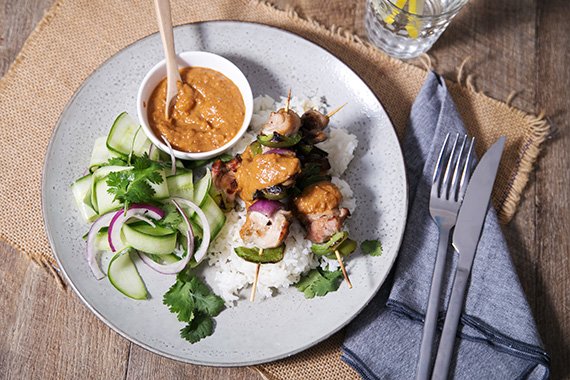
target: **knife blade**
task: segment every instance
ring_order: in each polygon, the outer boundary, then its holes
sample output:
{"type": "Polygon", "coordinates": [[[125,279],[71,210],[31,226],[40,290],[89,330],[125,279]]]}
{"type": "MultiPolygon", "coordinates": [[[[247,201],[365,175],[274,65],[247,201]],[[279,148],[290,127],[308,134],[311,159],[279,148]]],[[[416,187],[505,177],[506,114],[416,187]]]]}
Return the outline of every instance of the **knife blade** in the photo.
{"type": "Polygon", "coordinates": [[[433,372],[432,379],[443,380],[447,379],[453,351],[458,324],[463,306],[467,284],[481,232],[488,209],[492,191],[505,143],[505,137],[501,137],[485,154],[477,166],[470,180],[457,220],[453,235],[453,245],[459,254],[459,257],[447,312],[437,354],[433,372]]]}
{"type": "Polygon", "coordinates": [[[477,166],[469,183],[461,208],[459,212],[453,236],[453,246],[460,254],[464,266],[469,263],[473,259],[484,221],[487,211],[490,198],[504,147],[505,137],[501,137],[485,154],[477,166]]]}

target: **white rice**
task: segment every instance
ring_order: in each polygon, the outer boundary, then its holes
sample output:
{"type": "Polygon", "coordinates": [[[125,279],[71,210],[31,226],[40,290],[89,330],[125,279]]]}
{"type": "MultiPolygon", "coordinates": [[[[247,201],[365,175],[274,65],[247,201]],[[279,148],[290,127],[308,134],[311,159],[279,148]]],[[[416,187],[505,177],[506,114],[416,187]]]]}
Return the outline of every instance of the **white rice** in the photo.
{"type": "MultiPolygon", "coordinates": [[[[226,224],[209,249],[208,263],[211,267],[208,276],[215,292],[223,298],[228,306],[232,306],[240,299],[247,298],[249,292],[241,292],[254,282],[256,265],[239,258],[234,252],[234,248],[245,245],[239,235],[239,230],[245,221],[246,213],[244,208],[238,206],[238,210],[234,210],[227,214],[226,224]]],[[[257,301],[273,296],[277,292],[298,282],[301,276],[319,265],[334,270],[339,266],[336,261],[316,258],[310,251],[311,242],[305,238],[305,233],[299,222],[293,221],[286,242],[285,258],[277,264],[262,264],[259,276],[256,297],[257,301]]],[[[356,137],[344,130],[331,126],[329,139],[318,146],[328,152],[331,165],[332,182],[339,187],[344,199],[342,206],[354,212],[356,206],[352,191],[347,182],[339,178],[352,160],[357,143],[356,137]]],[[[278,102],[268,96],[261,96],[254,99],[254,112],[249,130],[233,149],[232,154],[241,153],[253,140],[271,112],[282,107],[287,99],[283,98],[278,102]]],[[[313,107],[325,113],[326,109],[325,100],[316,98],[302,99],[292,97],[290,107],[300,114],[313,107]]]]}

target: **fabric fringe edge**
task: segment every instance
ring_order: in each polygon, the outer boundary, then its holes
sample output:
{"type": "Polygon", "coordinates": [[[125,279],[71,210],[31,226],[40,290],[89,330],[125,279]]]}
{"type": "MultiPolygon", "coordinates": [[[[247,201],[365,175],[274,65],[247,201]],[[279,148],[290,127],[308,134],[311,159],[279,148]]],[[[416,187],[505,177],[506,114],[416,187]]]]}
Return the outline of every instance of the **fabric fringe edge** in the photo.
{"type": "Polygon", "coordinates": [[[17,69],[21,62],[26,59],[26,53],[29,48],[35,44],[38,36],[41,31],[50,24],[51,20],[55,17],[64,0],[56,0],[52,6],[48,8],[41,19],[25,41],[16,57],[6,72],[4,76],[0,78],[0,92],[2,92],[5,88],[10,79],[12,79],[17,72],[17,69]]]}
{"type": "Polygon", "coordinates": [[[525,119],[530,126],[532,134],[524,149],[523,153],[518,162],[516,173],[511,179],[509,185],[509,189],[501,203],[498,215],[500,223],[506,224],[512,219],[515,214],[530,176],[532,172],[543,147],[543,143],[547,140],[551,132],[551,127],[543,112],[537,115],[525,115],[525,119]]]}
{"type": "Polygon", "coordinates": [[[47,271],[52,275],[55,280],[57,284],[59,289],[66,290],[67,286],[62,276],[58,267],[57,263],[54,258],[50,256],[48,257],[28,251],[22,247],[18,243],[13,241],[3,234],[0,234],[0,241],[23,253],[42,268],[47,271]]]}

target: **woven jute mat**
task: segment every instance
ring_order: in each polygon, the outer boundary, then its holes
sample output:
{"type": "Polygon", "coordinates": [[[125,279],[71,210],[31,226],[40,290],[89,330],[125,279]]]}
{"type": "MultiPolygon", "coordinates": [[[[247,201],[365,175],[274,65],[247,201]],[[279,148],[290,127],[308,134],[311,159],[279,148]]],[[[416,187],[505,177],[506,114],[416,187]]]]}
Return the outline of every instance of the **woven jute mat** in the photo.
{"type": "MultiPolygon", "coordinates": [[[[42,161],[53,129],[65,105],[88,75],[107,59],[129,44],[158,31],[151,1],[119,0],[59,0],[49,11],[27,41],[12,67],[0,82],[0,238],[50,271],[58,278],[50,247],[44,232],[40,202],[42,161]]],[[[368,83],[384,105],[401,138],[412,103],[425,78],[426,70],[389,58],[350,32],[336,27],[326,28],[314,21],[300,18],[294,11],[281,11],[264,2],[239,0],[216,0],[202,1],[172,0],[174,24],[213,20],[241,20],[268,24],[292,31],[324,47],[348,64],[368,83]]],[[[470,134],[476,137],[479,155],[501,135],[507,136],[507,144],[492,199],[502,221],[506,222],[513,216],[541,146],[550,129],[541,115],[530,115],[479,93],[467,81],[466,85],[449,82],[449,88],[470,134]]],[[[267,378],[292,379],[320,379],[324,374],[331,379],[348,379],[358,377],[350,368],[339,360],[341,335],[337,335],[327,341],[295,357],[255,368],[267,378]]]]}

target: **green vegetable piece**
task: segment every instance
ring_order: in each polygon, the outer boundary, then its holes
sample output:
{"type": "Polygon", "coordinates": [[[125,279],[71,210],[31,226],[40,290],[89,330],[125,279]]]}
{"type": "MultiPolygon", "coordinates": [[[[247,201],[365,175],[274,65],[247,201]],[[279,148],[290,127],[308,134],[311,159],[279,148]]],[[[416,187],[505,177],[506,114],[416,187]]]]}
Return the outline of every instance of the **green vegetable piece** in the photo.
{"type": "Polygon", "coordinates": [[[163,303],[169,307],[170,312],[177,314],[178,320],[182,322],[190,322],[194,317],[194,312],[195,306],[194,299],[191,295],[191,287],[189,283],[183,281],[177,280],[175,284],[164,294],[163,303]]]}
{"type": "Polygon", "coordinates": [[[252,142],[249,147],[253,156],[255,156],[262,153],[262,147],[259,141],[255,140],[257,141],[252,142]]]}
{"type": "Polygon", "coordinates": [[[150,225],[143,221],[131,223],[127,225],[132,229],[138,232],[146,235],[159,237],[163,236],[167,236],[177,232],[176,229],[159,225],[158,224],[154,227],[150,225]]]}
{"type": "Polygon", "coordinates": [[[207,336],[211,335],[213,331],[213,322],[212,317],[216,316],[224,309],[224,302],[222,298],[216,295],[196,276],[186,270],[178,273],[176,282],[165,294],[163,298],[163,303],[168,306],[170,311],[176,314],[179,321],[189,323],[181,331],[181,336],[192,343],[196,342],[207,336]]]}
{"type": "Polygon", "coordinates": [[[299,290],[304,293],[305,297],[309,299],[313,298],[316,296],[322,297],[331,292],[336,291],[339,287],[343,276],[341,270],[331,271],[324,270],[317,268],[312,270],[299,281],[295,286],[299,290]]]}
{"type": "Polygon", "coordinates": [[[181,215],[176,208],[172,203],[167,203],[160,206],[165,211],[165,215],[162,219],[155,221],[156,225],[173,230],[177,230],[179,226],[183,223],[183,219],[181,215]]]}
{"type": "Polygon", "coordinates": [[[371,256],[381,256],[382,252],[382,245],[380,241],[378,240],[367,240],[361,243],[361,249],[364,254],[367,254],[371,256]]]}
{"type": "Polygon", "coordinates": [[[314,254],[319,255],[326,255],[330,253],[334,253],[334,252],[348,237],[348,232],[342,231],[333,235],[326,243],[318,244],[314,244],[311,246],[311,250],[314,254]]]}
{"type": "Polygon", "coordinates": [[[183,338],[191,343],[195,343],[208,336],[212,335],[214,327],[213,319],[207,315],[199,314],[186,326],[180,330],[180,334],[182,338],[183,338]]]}
{"type": "Polygon", "coordinates": [[[111,157],[106,163],[100,166],[129,166],[126,159],[125,159],[121,157],[111,157]]]}
{"type": "MultiPolygon", "coordinates": [[[[341,257],[347,257],[351,255],[356,249],[357,247],[357,243],[353,240],[348,238],[342,242],[336,249],[339,253],[341,257]]],[[[336,254],[335,256],[334,250],[333,252],[326,255],[327,258],[332,259],[336,259],[336,254]]]]}
{"type": "Polygon", "coordinates": [[[146,152],[141,156],[132,155],[131,158],[133,169],[116,172],[111,172],[108,176],[106,182],[109,188],[108,192],[115,195],[114,200],[124,204],[126,208],[135,203],[144,203],[153,202],[153,198],[155,191],[150,184],[160,184],[164,181],[161,171],[163,164],[151,160],[146,152]]]}
{"type": "Polygon", "coordinates": [[[276,132],[271,135],[261,135],[257,136],[257,140],[263,145],[268,147],[277,148],[281,148],[290,147],[296,144],[300,141],[302,137],[300,133],[298,133],[292,136],[283,136],[276,132]]]}
{"type": "Polygon", "coordinates": [[[308,154],[313,150],[314,146],[315,145],[304,143],[302,143],[297,146],[298,151],[303,154],[308,154]]]}
{"type": "Polygon", "coordinates": [[[238,247],[234,249],[235,253],[241,258],[249,262],[263,264],[272,263],[276,263],[282,260],[284,256],[285,245],[283,243],[280,247],[263,249],[261,256],[259,253],[260,249],[255,247],[251,248],[245,247],[238,247]]]}

